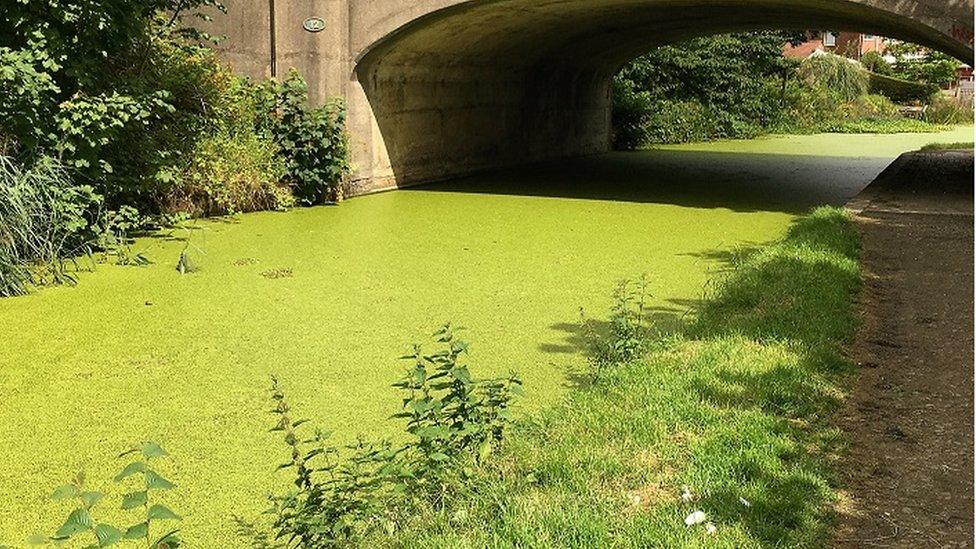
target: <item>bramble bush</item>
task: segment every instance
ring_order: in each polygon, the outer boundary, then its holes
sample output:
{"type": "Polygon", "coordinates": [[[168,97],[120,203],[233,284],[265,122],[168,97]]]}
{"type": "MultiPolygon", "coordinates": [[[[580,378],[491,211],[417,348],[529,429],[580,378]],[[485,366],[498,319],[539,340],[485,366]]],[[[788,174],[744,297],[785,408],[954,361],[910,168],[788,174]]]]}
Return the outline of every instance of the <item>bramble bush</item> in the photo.
{"type": "Polygon", "coordinates": [[[334,100],[320,107],[312,108],[308,106],[307,84],[293,68],[279,87],[277,111],[273,127],[276,141],[279,145],[285,162],[285,177],[299,202],[307,205],[341,201],[343,180],[348,169],[344,103],[340,100],[334,100]]]}

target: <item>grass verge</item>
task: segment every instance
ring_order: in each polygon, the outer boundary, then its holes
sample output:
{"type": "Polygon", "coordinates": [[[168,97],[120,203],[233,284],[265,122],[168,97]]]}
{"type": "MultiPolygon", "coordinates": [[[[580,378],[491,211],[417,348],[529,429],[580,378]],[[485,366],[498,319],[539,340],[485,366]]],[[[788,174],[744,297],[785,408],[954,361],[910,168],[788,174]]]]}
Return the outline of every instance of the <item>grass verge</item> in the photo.
{"type": "Polygon", "coordinates": [[[614,369],[598,382],[572,392],[562,405],[521,424],[498,459],[472,482],[467,493],[441,509],[431,510],[405,527],[392,539],[375,540],[377,545],[421,547],[604,547],[808,547],[821,545],[830,524],[833,495],[831,466],[844,442],[827,420],[839,402],[849,364],[843,356],[843,346],[853,334],[855,323],[852,300],[860,285],[857,237],[845,213],[837,208],[820,208],[796,222],[782,242],[735,258],[730,274],[716,283],[695,319],[679,334],[659,338],[643,359],[614,369]],[[697,510],[706,515],[702,523],[686,527],[685,518],[697,510]]]}
{"type": "Polygon", "coordinates": [[[948,143],[931,143],[924,146],[920,149],[922,152],[929,151],[956,150],[972,150],[974,147],[974,142],[952,142],[948,143]]]}

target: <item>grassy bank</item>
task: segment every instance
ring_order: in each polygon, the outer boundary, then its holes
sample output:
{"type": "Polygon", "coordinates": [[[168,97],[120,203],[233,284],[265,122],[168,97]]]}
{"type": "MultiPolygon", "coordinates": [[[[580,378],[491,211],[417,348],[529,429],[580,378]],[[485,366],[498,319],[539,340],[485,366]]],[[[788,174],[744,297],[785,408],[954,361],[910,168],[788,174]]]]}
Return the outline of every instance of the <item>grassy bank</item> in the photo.
{"type": "Polygon", "coordinates": [[[940,143],[931,143],[922,147],[920,151],[930,151],[953,150],[970,150],[974,148],[974,144],[972,141],[968,142],[960,141],[962,142],[940,143]]]}
{"type": "Polygon", "coordinates": [[[418,547],[495,546],[543,547],[560,546],[676,547],[706,545],[710,547],[819,546],[828,527],[833,496],[830,466],[842,441],[826,420],[842,396],[841,386],[848,367],[841,350],[856,326],[851,301],[859,286],[858,242],[846,216],[840,209],[822,208],[796,222],[782,242],[751,253],[732,257],[730,273],[717,283],[685,333],[658,340],[644,359],[618,368],[596,383],[572,392],[563,405],[522,426],[502,459],[475,483],[471,494],[441,512],[433,512],[401,533],[395,544],[418,547]],[[704,522],[688,527],[683,519],[697,510],[705,513],[704,522]]]}

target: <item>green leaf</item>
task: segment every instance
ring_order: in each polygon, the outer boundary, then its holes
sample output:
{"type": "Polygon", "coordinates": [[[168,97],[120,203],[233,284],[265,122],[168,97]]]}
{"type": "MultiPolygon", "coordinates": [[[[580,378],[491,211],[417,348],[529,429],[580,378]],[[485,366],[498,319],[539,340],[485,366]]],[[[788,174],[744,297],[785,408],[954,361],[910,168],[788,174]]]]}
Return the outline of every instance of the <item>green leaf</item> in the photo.
{"type": "Polygon", "coordinates": [[[160,504],[155,504],[150,507],[147,513],[147,521],[160,520],[181,520],[181,517],[165,506],[160,504]]]}
{"type": "Polygon", "coordinates": [[[173,548],[181,546],[181,541],[177,535],[180,530],[174,530],[167,533],[155,541],[150,547],[151,549],[162,548],[173,548]]]}
{"type": "Polygon", "coordinates": [[[89,509],[102,499],[103,495],[101,492],[93,491],[86,491],[79,495],[80,499],[84,502],[85,506],[89,509]]]}
{"type": "Polygon", "coordinates": [[[61,500],[73,498],[79,495],[79,490],[76,486],[72,484],[68,484],[60,487],[55,490],[51,495],[51,499],[56,500],[61,500]]]}
{"type": "Polygon", "coordinates": [[[123,533],[118,529],[113,526],[106,524],[98,524],[95,528],[95,533],[99,547],[104,547],[112,545],[119,541],[123,537],[123,533]]]}
{"type": "Polygon", "coordinates": [[[46,535],[40,534],[34,534],[27,539],[27,543],[30,545],[46,545],[49,541],[46,535]]]}
{"type": "Polygon", "coordinates": [[[68,517],[63,525],[59,528],[54,537],[57,538],[66,539],[78,533],[90,529],[92,525],[92,521],[90,515],[86,509],[75,509],[68,517]]]}
{"type": "Polygon", "coordinates": [[[146,484],[147,490],[153,489],[166,490],[173,488],[175,485],[154,471],[147,468],[145,472],[146,484]]]}
{"type": "Polygon", "coordinates": [[[147,491],[139,491],[130,493],[124,495],[122,500],[121,507],[124,510],[128,510],[137,507],[145,505],[147,501],[147,491]]]}
{"type": "Polygon", "coordinates": [[[117,482],[122,480],[134,474],[141,473],[145,472],[147,469],[146,464],[142,462],[132,462],[125,467],[114,479],[117,482]]]}
{"type": "Polygon", "coordinates": [[[155,443],[150,441],[142,444],[140,449],[144,457],[148,459],[165,456],[169,455],[164,449],[155,443]]]}
{"type": "Polygon", "coordinates": [[[137,539],[146,538],[148,535],[148,523],[139,523],[128,528],[124,536],[125,539],[137,539]]]}

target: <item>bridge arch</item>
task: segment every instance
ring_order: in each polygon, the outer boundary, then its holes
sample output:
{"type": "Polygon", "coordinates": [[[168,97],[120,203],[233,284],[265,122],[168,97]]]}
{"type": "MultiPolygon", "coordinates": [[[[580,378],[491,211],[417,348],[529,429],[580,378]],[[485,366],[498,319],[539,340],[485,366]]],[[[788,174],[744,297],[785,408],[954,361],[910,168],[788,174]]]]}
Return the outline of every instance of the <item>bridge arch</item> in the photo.
{"type": "Polygon", "coordinates": [[[370,152],[359,152],[371,165],[373,178],[385,174],[400,185],[513,164],[606,151],[610,144],[610,79],[623,64],[654,47],[700,35],[757,30],[819,28],[868,32],[918,42],[972,63],[972,0],[471,0],[465,1],[433,0],[422,2],[378,2],[358,16],[361,24],[352,26],[352,70],[368,105],[372,128],[370,152]]]}

